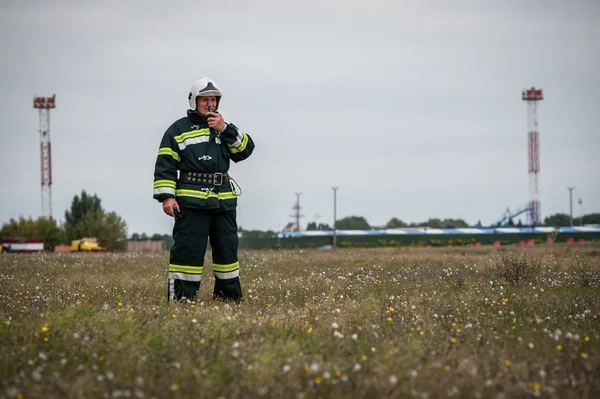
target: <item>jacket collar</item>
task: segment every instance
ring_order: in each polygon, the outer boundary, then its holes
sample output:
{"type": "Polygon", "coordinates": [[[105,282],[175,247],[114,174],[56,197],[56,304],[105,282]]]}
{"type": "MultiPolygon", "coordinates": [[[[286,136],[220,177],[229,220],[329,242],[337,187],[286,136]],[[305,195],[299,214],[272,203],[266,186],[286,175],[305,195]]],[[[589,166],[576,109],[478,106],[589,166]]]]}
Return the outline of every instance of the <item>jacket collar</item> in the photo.
{"type": "Polygon", "coordinates": [[[201,115],[195,111],[190,109],[187,110],[187,115],[191,120],[192,122],[199,123],[207,124],[207,120],[201,115]]]}

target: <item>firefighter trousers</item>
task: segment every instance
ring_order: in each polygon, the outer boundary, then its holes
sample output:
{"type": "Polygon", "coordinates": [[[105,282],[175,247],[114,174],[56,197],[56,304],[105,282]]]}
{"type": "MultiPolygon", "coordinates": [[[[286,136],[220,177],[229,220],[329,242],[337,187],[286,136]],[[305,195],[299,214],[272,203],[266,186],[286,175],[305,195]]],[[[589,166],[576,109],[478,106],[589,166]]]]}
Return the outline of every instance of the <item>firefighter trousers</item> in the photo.
{"type": "Polygon", "coordinates": [[[213,211],[184,208],[179,215],[175,217],[175,223],[173,231],[174,245],[171,250],[170,255],[168,282],[168,300],[183,300],[196,301],[203,271],[203,265],[208,239],[212,248],[213,273],[215,280],[213,299],[238,300],[242,298],[242,290],[239,278],[239,264],[237,255],[238,245],[236,210],[221,211],[217,212],[213,211]]]}

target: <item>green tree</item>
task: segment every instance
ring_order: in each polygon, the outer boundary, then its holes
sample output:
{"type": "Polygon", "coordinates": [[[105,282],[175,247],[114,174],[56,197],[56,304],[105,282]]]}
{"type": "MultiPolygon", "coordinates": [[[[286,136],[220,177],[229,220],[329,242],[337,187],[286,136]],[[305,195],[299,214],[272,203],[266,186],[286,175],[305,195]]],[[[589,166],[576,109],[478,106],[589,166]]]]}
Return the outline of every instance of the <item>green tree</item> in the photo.
{"type": "Polygon", "coordinates": [[[582,219],[583,224],[600,224],[600,213],[595,213],[593,214],[588,214],[583,216],[582,219]]]}
{"type": "Polygon", "coordinates": [[[403,221],[397,218],[393,218],[387,222],[386,227],[387,228],[398,228],[407,227],[408,225],[403,221]]]}
{"type": "Polygon", "coordinates": [[[102,222],[102,231],[97,237],[101,245],[110,250],[125,250],[127,242],[127,227],[126,222],[114,211],[104,215],[102,222]]]}
{"type": "Polygon", "coordinates": [[[332,230],[331,226],[325,223],[321,223],[317,226],[317,230],[332,230]]]}
{"type": "Polygon", "coordinates": [[[316,222],[309,222],[306,229],[308,231],[313,231],[317,230],[317,226],[316,222]]]}
{"type": "Polygon", "coordinates": [[[127,239],[126,228],[126,223],[119,215],[114,212],[110,212],[106,214],[100,210],[92,212],[87,212],[77,226],[75,230],[81,233],[81,237],[95,237],[98,241],[100,245],[112,251],[125,249],[127,239]]]}
{"type": "Polygon", "coordinates": [[[91,196],[87,194],[85,190],[82,189],[81,196],[76,196],[73,198],[71,206],[69,210],[65,211],[65,222],[64,226],[68,242],[69,241],[82,238],[82,232],[77,227],[88,212],[92,212],[103,211],[100,198],[95,194],[91,196]]]}
{"type": "Polygon", "coordinates": [[[442,223],[441,219],[437,218],[431,218],[421,224],[423,225],[432,228],[442,228],[442,223]]]}
{"type": "MultiPolygon", "coordinates": [[[[119,215],[114,212],[110,212],[106,213],[102,208],[100,198],[96,195],[90,196],[83,190],[80,197],[76,195],[73,199],[70,210],[65,211],[65,232],[69,241],[86,237],[95,237],[98,241],[100,245],[110,250],[120,250],[125,249],[127,241],[126,223],[119,215]]],[[[143,234],[142,237],[148,237],[143,234]]]]}
{"type": "Polygon", "coordinates": [[[0,237],[15,237],[38,238],[44,238],[44,250],[53,251],[56,246],[65,240],[64,231],[57,224],[56,220],[50,220],[46,218],[39,218],[34,221],[31,217],[27,219],[20,217],[18,221],[12,219],[7,223],[3,224],[2,228],[0,231],[0,237]]]}
{"type": "Polygon", "coordinates": [[[450,219],[444,219],[441,223],[442,228],[465,228],[470,226],[462,219],[454,219],[448,218],[450,219]]]}
{"type": "Polygon", "coordinates": [[[336,229],[347,230],[363,230],[370,229],[369,225],[365,218],[360,216],[348,216],[335,222],[336,229]]]}
{"type": "Polygon", "coordinates": [[[562,213],[556,213],[558,214],[551,215],[545,218],[544,220],[544,224],[548,226],[570,226],[570,216],[566,214],[562,213]]]}

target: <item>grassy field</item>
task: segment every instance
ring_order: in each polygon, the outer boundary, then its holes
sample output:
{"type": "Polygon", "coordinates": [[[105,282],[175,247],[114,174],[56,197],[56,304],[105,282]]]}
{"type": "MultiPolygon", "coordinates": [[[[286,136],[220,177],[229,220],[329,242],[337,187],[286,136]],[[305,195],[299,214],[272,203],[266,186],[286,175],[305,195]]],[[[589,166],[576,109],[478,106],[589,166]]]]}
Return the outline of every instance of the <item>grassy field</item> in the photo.
{"type": "Polygon", "coordinates": [[[554,245],[550,247],[402,248],[313,250],[247,251],[239,253],[245,300],[238,304],[213,301],[209,255],[197,304],[166,304],[166,282],[168,254],[8,254],[0,256],[0,398],[112,398],[381,397],[521,397],[600,398],[600,244],[582,245],[554,245]]]}

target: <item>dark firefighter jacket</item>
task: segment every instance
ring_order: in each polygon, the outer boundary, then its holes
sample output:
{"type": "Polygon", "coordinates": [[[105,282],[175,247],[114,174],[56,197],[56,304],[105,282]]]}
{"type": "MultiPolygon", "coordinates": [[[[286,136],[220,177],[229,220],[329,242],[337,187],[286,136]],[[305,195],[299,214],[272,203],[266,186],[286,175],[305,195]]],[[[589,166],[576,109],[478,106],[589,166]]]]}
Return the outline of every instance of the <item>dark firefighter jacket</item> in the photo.
{"type": "Polygon", "coordinates": [[[254,148],[254,144],[250,136],[240,130],[234,125],[230,123],[223,132],[219,133],[213,129],[209,128],[206,119],[192,110],[188,110],[187,115],[173,123],[164,134],[159,149],[154,172],[154,191],[153,198],[161,202],[168,198],[175,198],[181,208],[187,207],[210,210],[230,210],[235,208],[237,204],[237,198],[229,180],[218,186],[183,183],[177,179],[181,172],[224,173],[228,172],[231,160],[238,162],[250,156],[254,148]]]}

